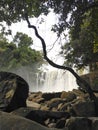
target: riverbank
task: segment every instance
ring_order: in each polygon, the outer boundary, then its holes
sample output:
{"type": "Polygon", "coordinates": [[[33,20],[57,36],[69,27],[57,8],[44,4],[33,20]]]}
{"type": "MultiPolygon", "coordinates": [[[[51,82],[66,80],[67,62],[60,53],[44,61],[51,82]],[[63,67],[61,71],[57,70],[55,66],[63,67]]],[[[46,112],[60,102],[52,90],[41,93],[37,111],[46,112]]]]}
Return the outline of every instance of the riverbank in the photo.
{"type": "MultiPolygon", "coordinates": [[[[98,122],[98,118],[96,117],[95,106],[94,101],[91,101],[89,97],[88,93],[85,93],[77,89],[73,89],[73,90],[68,92],[64,91],[56,93],[44,93],[40,92],[34,93],[29,93],[29,96],[27,100],[27,106],[31,108],[32,108],[33,112],[37,110],[39,111],[39,113],[37,116],[42,113],[40,113],[41,110],[43,114],[45,111],[46,113],[46,117],[43,119],[41,124],[49,128],[62,128],[62,129],[67,127],[69,130],[97,130],[98,128],[98,124],[95,124],[98,122]],[[58,118],[57,119],[56,115],[61,114],[61,116],[58,118]],[[62,111],[63,113],[64,111],[65,116],[62,116],[62,111]],[[48,113],[51,112],[50,117],[48,113]],[[92,129],[91,128],[92,126],[92,129]]],[[[95,93],[97,97],[98,97],[98,94],[96,93],[95,93]]],[[[34,118],[31,119],[34,120],[34,118]]]]}

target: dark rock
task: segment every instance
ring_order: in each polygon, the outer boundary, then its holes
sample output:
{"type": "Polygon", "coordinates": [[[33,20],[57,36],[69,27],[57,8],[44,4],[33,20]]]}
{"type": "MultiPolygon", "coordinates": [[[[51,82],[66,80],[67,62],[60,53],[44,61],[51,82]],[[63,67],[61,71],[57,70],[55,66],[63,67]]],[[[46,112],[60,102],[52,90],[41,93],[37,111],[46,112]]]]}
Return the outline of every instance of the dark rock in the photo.
{"type": "Polygon", "coordinates": [[[62,119],[58,120],[55,127],[58,128],[64,128],[65,126],[66,119],[64,118],[60,118],[62,119]]]}
{"type": "Polygon", "coordinates": [[[93,101],[84,101],[80,100],[82,101],[77,101],[76,103],[72,104],[72,108],[76,114],[76,116],[86,117],[90,117],[95,116],[95,106],[93,101]]]}
{"type": "Polygon", "coordinates": [[[69,103],[65,103],[61,106],[60,110],[63,111],[67,111],[68,109],[69,106],[70,108],[71,104],[69,103]]]}
{"type": "Polygon", "coordinates": [[[76,97],[76,96],[73,92],[69,92],[63,91],[61,95],[61,99],[66,99],[67,102],[69,102],[75,99],[76,97]]]}
{"type": "Polygon", "coordinates": [[[59,104],[65,101],[60,98],[54,98],[52,99],[49,101],[48,100],[48,105],[50,108],[50,109],[54,107],[58,107],[59,104]]]}
{"type": "Polygon", "coordinates": [[[88,119],[92,120],[92,129],[90,130],[98,130],[98,117],[91,117],[88,119]]]}
{"type": "Polygon", "coordinates": [[[56,92],[58,93],[43,93],[42,96],[46,101],[51,100],[53,98],[60,98],[61,94],[61,92],[56,92]]]}
{"type": "MultiPolygon", "coordinates": [[[[49,130],[48,128],[41,125],[35,122],[22,117],[15,115],[3,112],[0,111],[0,130],[49,130]]],[[[49,129],[51,130],[53,129],[49,129]]]]}
{"type": "Polygon", "coordinates": [[[98,71],[93,71],[95,72],[91,72],[87,74],[80,76],[83,78],[90,84],[92,89],[94,92],[98,92],[98,71]]]}
{"type": "Polygon", "coordinates": [[[26,118],[37,122],[43,125],[45,125],[45,120],[50,119],[59,119],[63,117],[66,118],[70,117],[69,113],[65,112],[56,112],[48,111],[38,110],[34,110],[31,108],[20,108],[10,113],[17,115],[22,116],[26,118]]]}
{"type": "Polygon", "coordinates": [[[29,88],[29,87],[26,81],[21,77],[15,74],[7,72],[0,72],[0,110],[2,110],[8,112],[12,111],[20,107],[26,107],[26,100],[28,96],[29,88]]]}
{"type": "MultiPolygon", "coordinates": [[[[91,124],[92,124],[91,120],[87,119],[88,118],[78,117],[71,117],[71,118],[67,120],[66,125],[67,128],[68,126],[68,130],[91,130],[91,124]]],[[[94,130],[95,130],[95,129],[94,128],[94,130]]]]}

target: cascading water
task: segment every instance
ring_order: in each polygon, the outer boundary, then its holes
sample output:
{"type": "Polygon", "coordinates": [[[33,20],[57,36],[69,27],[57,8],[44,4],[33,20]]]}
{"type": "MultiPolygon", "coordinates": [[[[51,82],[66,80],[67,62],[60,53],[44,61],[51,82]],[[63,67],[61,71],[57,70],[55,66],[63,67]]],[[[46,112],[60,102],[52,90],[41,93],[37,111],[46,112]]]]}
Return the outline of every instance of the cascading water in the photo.
{"type": "Polygon", "coordinates": [[[30,91],[33,92],[41,91],[44,92],[56,92],[65,91],[69,91],[73,89],[78,87],[77,83],[76,85],[76,80],[75,78],[69,71],[56,69],[55,68],[49,69],[43,69],[44,71],[34,74],[36,73],[33,73],[34,71],[34,69],[30,70],[28,68],[24,67],[18,69],[10,72],[13,72],[19,75],[25,79],[28,83],[30,87],[30,91]]]}
{"type": "Polygon", "coordinates": [[[48,92],[58,92],[66,90],[64,91],[66,91],[74,89],[72,88],[76,88],[78,87],[76,83],[76,79],[75,78],[70,72],[56,69],[52,70],[53,71],[49,70],[45,72],[39,73],[37,74],[36,85],[37,91],[48,92]]]}

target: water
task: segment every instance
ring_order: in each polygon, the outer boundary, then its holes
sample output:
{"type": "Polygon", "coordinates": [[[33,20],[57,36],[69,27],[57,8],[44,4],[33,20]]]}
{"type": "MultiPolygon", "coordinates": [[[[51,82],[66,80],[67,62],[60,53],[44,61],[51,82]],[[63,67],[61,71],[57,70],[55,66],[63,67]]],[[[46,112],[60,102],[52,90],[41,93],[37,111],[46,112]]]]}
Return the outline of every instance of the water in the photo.
{"type": "Polygon", "coordinates": [[[58,69],[52,68],[54,67],[47,69],[43,69],[43,71],[38,73],[33,73],[34,69],[31,70],[25,67],[21,67],[23,68],[20,68],[16,70],[12,71],[13,72],[17,74],[22,77],[28,82],[30,89],[31,92],[35,92],[39,91],[46,92],[55,92],[68,91],[76,88],[79,86],[77,86],[75,77],[68,71],[66,71],[58,69]]]}
{"type": "Polygon", "coordinates": [[[48,71],[37,74],[36,83],[36,89],[37,87],[36,91],[49,92],[53,92],[68,91],[74,89],[72,88],[76,88],[79,86],[77,86],[75,77],[69,72],[67,71],[60,70],[54,69],[56,70],[48,70],[48,71]]]}

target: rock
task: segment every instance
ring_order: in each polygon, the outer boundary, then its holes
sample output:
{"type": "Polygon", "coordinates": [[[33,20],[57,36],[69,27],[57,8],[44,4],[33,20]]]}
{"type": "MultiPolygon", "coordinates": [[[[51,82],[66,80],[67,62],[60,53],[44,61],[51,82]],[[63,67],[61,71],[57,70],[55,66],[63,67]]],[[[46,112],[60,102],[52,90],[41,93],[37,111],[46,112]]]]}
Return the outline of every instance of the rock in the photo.
{"type": "MultiPolygon", "coordinates": [[[[57,112],[47,111],[39,110],[35,110],[31,108],[20,108],[16,110],[10,113],[12,114],[22,116],[26,118],[37,122],[43,125],[47,124],[44,122],[48,119],[51,119],[53,121],[53,120],[57,120],[61,118],[65,118],[65,119],[69,117],[70,116],[69,113],[65,112],[57,112]]],[[[52,123],[56,123],[54,122],[50,122],[48,124],[52,123]]]]}
{"type": "Polygon", "coordinates": [[[91,72],[87,74],[80,76],[87,81],[91,86],[91,87],[94,92],[98,92],[98,71],[93,71],[95,72],[91,72]]]}
{"type": "Polygon", "coordinates": [[[40,109],[41,105],[41,104],[35,102],[29,101],[27,99],[26,104],[27,102],[27,107],[31,107],[36,109],[40,109]]]}
{"type": "Polygon", "coordinates": [[[63,105],[63,103],[61,103],[57,106],[59,107],[56,109],[60,111],[63,105]]]}
{"type": "Polygon", "coordinates": [[[0,72],[0,110],[2,110],[8,112],[12,111],[20,107],[26,107],[26,100],[28,96],[29,88],[29,87],[26,81],[21,77],[15,74],[7,72],[0,72]]]}
{"type": "Polygon", "coordinates": [[[40,110],[45,110],[46,111],[50,109],[47,105],[48,104],[43,104],[45,105],[41,105],[40,110]]]}
{"type": "Polygon", "coordinates": [[[50,119],[48,119],[50,118],[46,119],[44,123],[45,123],[45,124],[47,127],[50,122],[50,119]]]}
{"type": "Polygon", "coordinates": [[[65,126],[66,119],[64,118],[62,118],[58,120],[55,127],[58,128],[64,128],[65,126]]]}
{"type": "Polygon", "coordinates": [[[79,89],[73,89],[73,91],[72,91],[76,96],[80,96],[84,94],[82,90],[81,92],[79,89]]]}
{"type": "Polygon", "coordinates": [[[64,103],[61,107],[60,110],[63,111],[67,111],[68,107],[72,106],[71,105],[69,102],[68,103],[64,103]]]}
{"type": "Polygon", "coordinates": [[[34,93],[29,93],[29,94],[28,100],[32,101],[30,100],[34,101],[34,99],[37,99],[42,98],[42,92],[38,92],[34,93]]]}
{"type": "Polygon", "coordinates": [[[61,99],[66,99],[67,102],[69,102],[75,99],[76,97],[76,95],[72,92],[67,92],[63,91],[61,95],[61,99]]]}
{"type": "MultiPolygon", "coordinates": [[[[55,128],[51,129],[53,128],[48,128],[44,126],[40,125],[40,124],[25,118],[15,115],[3,112],[0,111],[0,130],[59,130],[55,128]]],[[[68,129],[63,129],[66,130],[68,129]]]]}
{"type": "Polygon", "coordinates": [[[10,114],[17,115],[24,117],[26,117],[32,110],[36,110],[35,109],[28,107],[22,107],[20,108],[15,110],[11,112],[10,113],[10,114]]]}
{"type": "Polygon", "coordinates": [[[43,103],[44,102],[44,98],[42,98],[42,92],[37,92],[35,93],[29,93],[29,96],[27,100],[30,101],[38,103],[43,103]]]}
{"type": "Polygon", "coordinates": [[[47,127],[51,128],[55,128],[56,124],[57,123],[51,123],[47,125],[49,126],[47,127]]]}
{"type": "Polygon", "coordinates": [[[48,103],[48,107],[49,105],[50,109],[54,107],[58,107],[59,104],[63,102],[65,102],[60,98],[55,98],[51,99],[48,103]]]}
{"type": "Polygon", "coordinates": [[[95,116],[95,106],[93,101],[84,101],[80,100],[80,101],[75,102],[77,103],[72,104],[72,108],[76,114],[76,116],[86,117],[90,117],[95,116]]]}
{"type": "MultiPolygon", "coordinates": [[[[92,124],[91,120],[88,119],[83,117],[72,117],[66,121],[66,127],[68,127],[68,130],[91,130],[91,122],[92,124]]],[[[93,130],[95,130],[94,128],[93,130]]]]}
{"type": "Polygon", "coordinates": [[[46,101],[50,100],[54,98],[60,98],[61,94],[61,92],[56,92],[58,93],[43,93],[42,96],[46,101]]]}
{"type": "Polygon", "coordinates": [[[73,89],[73,91],[72,91],[76,96],[78,99],[83,99],[87,100],[90,99],[89,96],[89,94],[85,92],[84,94],[84,92],[79,90],[80,89],[73,89]]]}
{"type": "Polygon", "coordinates": [[[98,117],[91,117],[88,119],[92,120],[92,129],[90,130],[98,130],[98,117]]]}

